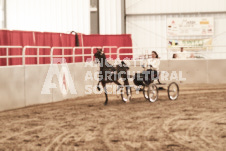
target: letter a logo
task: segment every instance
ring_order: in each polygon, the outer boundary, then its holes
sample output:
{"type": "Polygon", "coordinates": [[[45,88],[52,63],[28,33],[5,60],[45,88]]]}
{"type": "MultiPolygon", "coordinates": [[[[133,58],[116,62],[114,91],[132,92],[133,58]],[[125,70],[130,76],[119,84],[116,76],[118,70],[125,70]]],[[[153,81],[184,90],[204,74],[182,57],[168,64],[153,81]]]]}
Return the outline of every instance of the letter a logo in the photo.
{"type": "MultiPolygon", "coordinates": [[[[53,80],[54,75],[56,75],[59,83],[59,87],[63,95],[64,93],[64,95],[68,94],[68,90],[69,90],[71,94],[77,94],[77,92],[74,86],[74,83],[68,67],[67,64],[63,63],[65,64],[61,64],[61,70],[59,70],[59,68],[57,64],[51,64],[48,71],[44,84],[42,89],[41,94],[51,94],[50,91],[51,88],[57,88],[57,87],[56,83],[52,83],[52,78],[53,80]]],[[[58,58],[53,58],[56,59],[60,59],[58,58]]]]}

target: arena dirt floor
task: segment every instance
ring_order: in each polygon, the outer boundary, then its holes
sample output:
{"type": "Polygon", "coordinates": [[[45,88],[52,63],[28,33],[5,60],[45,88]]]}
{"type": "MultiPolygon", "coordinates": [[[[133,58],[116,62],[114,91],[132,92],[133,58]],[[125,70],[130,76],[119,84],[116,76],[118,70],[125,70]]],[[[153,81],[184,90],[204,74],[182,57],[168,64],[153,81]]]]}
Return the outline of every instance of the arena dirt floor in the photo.
{"type": "Polygon", "coordinates": [[[114,95],[110,95],[109,100],[108,106],[103,105],[105,94],[91,95],[70,100],[67,100],[55,103],[28,107],[14,110],[0,112],[0,151],[10,150],[23,151],[29,151],[33,150],[38,151],[51,151],[96,150],[113,150],[117,151],[122,150],[161,150],[168,151],[172,150],[179,151],[201,150],[206,151],[226,151],[226,85],[208,85],[204,84],[200,85],[186,85],[182,84],[180,87],[180,95],[177,101],[170,101],[165,90],[161,90],[158,102],[152,103],[144,100],[142,93],[138,94],[133,94],[133,100],[129,103],[124,103],[114,95]]]}

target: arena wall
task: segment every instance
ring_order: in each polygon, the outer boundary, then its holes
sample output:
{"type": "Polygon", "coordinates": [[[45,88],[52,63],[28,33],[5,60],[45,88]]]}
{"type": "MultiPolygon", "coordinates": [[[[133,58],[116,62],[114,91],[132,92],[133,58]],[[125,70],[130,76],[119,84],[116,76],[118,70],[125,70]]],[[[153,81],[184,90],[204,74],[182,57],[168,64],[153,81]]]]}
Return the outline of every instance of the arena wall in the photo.
{"type": "Polygon", "coordinates": [[[206,60],[172,60],[170,61],[161,61],[160,68],[161,71],[166,71],[170,74],[169,77],[169,81],[171,76],[175,71],[176,71],[178,79],[181,83],[207,83],[208,81],[208,74],[207,65],[208,61],[206,60]],[[186,79],[187,80],[183,80],[185,77],[186,79]],[[181,78],[178,77],[182,77],[182,79],[181,81],[181,78]],[[181,72],[181,76],[179,75],[181,72]]]}
{"type": "MultiPolygon", "coordinates": [[[[24,71],[25,76],[25,80],[24,84],[25,90],[24,88],[25,100],[25,106],[33,105],[36,104],[47,103],[51,102],[52,98],[52,94],[48,94],[42,95],[41,92],[46,76],[49,69],[49,65],[33,66],[33,65],[31,66],[26,66],[24,67],[25,73],[24,71]]],[[[53,91],[52,89],[51,92],[53,91]]]]}
{"type": "MultiPolygon", "coordinates": [[[[89,85],[93,87],[93,85],[97,83],[91,79],[85,80],[85,77],[88,70],[92,73],[89,75],[93,75],[94,71],[97,71],[97,68],[91,66],[84,67],[84,63],[77,63],[75,64],[67,64],[68,70],[69,68],[69,73],[72,79],[73,83],[67,83],[68,89],[67,94],[63,94],[59,84],[59,80],[55,74],[52,78],[50,82],[56,85],[56,88],[49,89],[50,93],[48,94],[42,91],[43,89],[48,72],[50,72],[50,65],[37,65],[23,66],[1,67],[0,70],[0,111],[18,108],[32,105],[39,104],[55,102],[64,100],[74,98],[85,95],[85,85],[89,85]],[[76,93],[71,92],[68,85],[74,85],[76,93]]],[[[61,70],[62,66],[57,64],[57,66],[61,74],[61,70]]]]}
{"type": "Polygon", "coordinates": [[[24,84],[25,82],[25,76],[24,67],[8,67],[6,68],[0,68],[0,111],[10,109],[24,107],[25,105],[25,94],[24,96],[25,88],[24,84]]]}
{"type": "MultiPolygon", "coordinates": [[[[94,73],[99,71],[98,67],[92,67],[92,64],[77,63],[75,64],[67,64],[67,66],[73,82],[67,84],[68,89],[66,94],[63,94],[60,88],[59,80],[55,74],[50,82],[56,85],[56,88],[50,88],[50,93],[48,94],[42,93],[42,92],[47,75],[50,70],[50,65],[13,66],[9,67],[0,67],[0,111],[18,108],[27,106],[31,105],[47,103],[55,102],[87,95],[87,90],[85,86],[89,85],[90,87],[95,88],[97,83],[97,79],[93,81],[94,73]],[[70,84],[74,85],[76,92],[73,95],[69,88],[70,84]]],[[[215,84],[226,83],[225,76],[226,78],[226,60],[164,60],[161,61],[160,70],[163,71],[168,71],[170,74],[173,71],[179,73],[180,70],[182,74],[182,78],[187,78],[183,81],[178,80],[178,83],[213,83],[215,84]]],[[[134,62],[130,62],[130,72],[143,71],[138,62],[135,68],[134,66],[134,62]]],[[[60,72],[62,68],[61,65],[56,65],[60,72]]]]}
{"type": "Polygon", "coordinates": [[[223,60],[211,60],[207,61],[207,68],[208,72],[207,73],[208,79],[207,83],[214,83],[218,84],[222,83],[226,83],[226,64],[225,66],[226,61],[225,59],[223,60]]]}

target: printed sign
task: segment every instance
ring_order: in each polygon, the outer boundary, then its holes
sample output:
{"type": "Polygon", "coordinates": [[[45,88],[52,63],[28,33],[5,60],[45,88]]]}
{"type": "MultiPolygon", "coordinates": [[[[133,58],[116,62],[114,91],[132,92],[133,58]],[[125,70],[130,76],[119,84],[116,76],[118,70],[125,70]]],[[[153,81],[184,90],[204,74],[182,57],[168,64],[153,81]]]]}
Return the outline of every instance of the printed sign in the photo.
{"type": "Polygon", "coordinates": [[[214,22],[212,17],[201,17],[203,18],[197,17],[192,17],[190,18],[171,18],[167,19],[167,35],[168,37],[177,36],[212,36],[214,32],[214,22]]]}
{"type": "Polygon", "coordinates": [[[189,40],[185,39],[187,40],[169,40],[168,43],[168,48],[184,47],[191,48],[192,48],[192,49],[192,50],[196,50],[197,49],[193,49],[194,48],[201,49],[203,50],[208,49],[208,50],[212,49],[212,39],[193,39],[189,40]]]}

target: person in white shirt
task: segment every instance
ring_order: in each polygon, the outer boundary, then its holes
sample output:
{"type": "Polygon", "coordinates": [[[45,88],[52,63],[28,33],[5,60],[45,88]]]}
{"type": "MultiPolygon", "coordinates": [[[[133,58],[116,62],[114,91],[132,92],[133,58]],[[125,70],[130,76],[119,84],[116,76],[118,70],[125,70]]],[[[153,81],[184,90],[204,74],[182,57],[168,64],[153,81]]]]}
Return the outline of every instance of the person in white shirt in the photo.
{"type": "Polygon", "coordinates": [[[176,53],[174,53],[172,57],[174,59],[178,58],[176,53]]]}
{"type": "MultiPolygon", "coordinates": [[[[148,69],[150,69],[156,71],[157,71],[158,77],[160,75],[159,68],[160,64],[160,60],[158,55],[156,51],[152,51],[151,58],[148,58],[144,64],[144,67],[148,69]]],[[[161,84],[160,80],[159,82],[159,77],[158,80],[159,84],[161,84]]]]}
{"type": "Polygon", "coordinates": [[[188,58],[186,53],[184,53],[184,50],[182,46],[180,49],[180,53],[178,53],[177,58],[181,59],[185,59],[188,58]]]}

